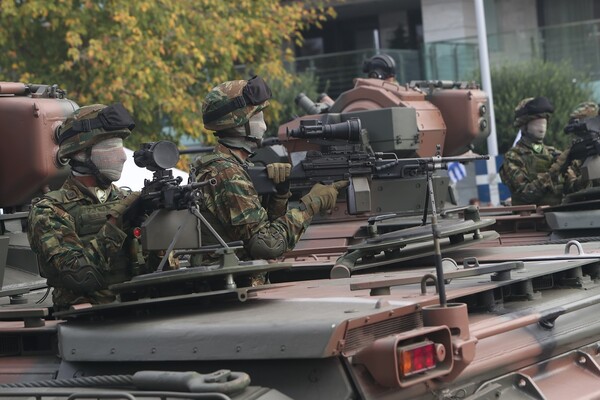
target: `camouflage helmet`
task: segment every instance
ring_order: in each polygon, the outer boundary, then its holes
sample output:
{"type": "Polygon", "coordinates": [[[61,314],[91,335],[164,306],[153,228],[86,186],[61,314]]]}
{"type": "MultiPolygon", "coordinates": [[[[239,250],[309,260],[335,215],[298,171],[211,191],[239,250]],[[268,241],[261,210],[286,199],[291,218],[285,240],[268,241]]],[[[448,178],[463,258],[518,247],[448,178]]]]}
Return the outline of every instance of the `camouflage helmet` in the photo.
{"type": "Polygon", "coordinates": [[[520,101],[514,112],[515,114],[514,127],[520,127],[525,125],[529,122],[536,119],[544,118],[548,119],[554,111],[554,107],[546,97],[537,97],[535,98],[526,98],[520,101]]]}
{"type": "Polygon", "coordinates": [[[107,138],[116,137],[126,138],[135,126],[133,119],[124,107],[119,103],[108,106],[97,104],[82,107],[73,112],[73,114],[66,119],[64,123],[57,128],[56,135],[57,143],[59,144],[58,159],[66,159],[83,150],[89,148],[107,138]]]}
{"type": "Polygon", "coordinates": [[[579,103],[569,115],[570,120],[580,119],[579,120],[588,118],[593,117],[598,115],[599,108],[597,103],[589,101],[579,103]]]}
{"type": "Polygon", "coordinates": [[[255,76],[247,81],[243,80],[227,81],[213,88],[206,96],[203,103],[202,108],[204,126],[208,129],[214,131],[219,131],[244,125],[254,115],[260,112],[269,105],[268,99],[271,99],[271,90],[261,77],[255,76]]]}

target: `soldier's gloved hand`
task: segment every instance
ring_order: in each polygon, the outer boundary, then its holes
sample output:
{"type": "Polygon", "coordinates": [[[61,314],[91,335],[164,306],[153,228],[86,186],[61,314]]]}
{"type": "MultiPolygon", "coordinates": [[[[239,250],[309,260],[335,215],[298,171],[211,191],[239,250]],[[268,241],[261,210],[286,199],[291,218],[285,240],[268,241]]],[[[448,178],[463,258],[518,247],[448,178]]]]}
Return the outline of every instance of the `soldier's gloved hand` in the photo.
{"type": "Polygon", "coordinates": [[[337,181],[330,185],[325,185],[318,183],[313,186],[307,195],[303,196],[300,200],[313,215],[314,215],[322,211],[333,209],[336,202],[339,190],[348,186],[350,182],[347,180],[340,181],[337,181]]]}
{"type": "Polygon", "coordinates": [[[140,192],[132,192],[125,198],[119,201],[109,212],[107,216],[108,221],[120,227],[121,227],[123,223],[123,217],[127,212],[130,209],[135,206],[138,201],[140,197],[140,192]]]}
{"type": "Polygon", "coordinates": [[[288,179],[290,175],[291,169],[291,164],[287,163],[272,163],[267,165],[267,174],[269,179],[273,180],[277,193],[281,195],[289,193],[290,188],[290,182],[288,179]]]}
{"type": "Polygon", "coordinates": [[[557,176],[560,175],[562,169],[563,171],[563,167],[569,160],[569,158],[570,148],[568,149],[562,153],[560,155],[554,162],[550,167],[548,172],[553,176],[557,176]]]}

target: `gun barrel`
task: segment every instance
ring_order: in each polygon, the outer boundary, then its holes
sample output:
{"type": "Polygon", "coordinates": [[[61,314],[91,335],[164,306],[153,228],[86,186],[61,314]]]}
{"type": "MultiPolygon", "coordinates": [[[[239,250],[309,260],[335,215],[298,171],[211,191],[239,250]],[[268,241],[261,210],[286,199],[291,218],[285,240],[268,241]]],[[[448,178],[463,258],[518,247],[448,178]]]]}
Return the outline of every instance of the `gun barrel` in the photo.
{"type": "Polygon", "coordinates": [[[192,190],[205,186],[209,185],[214,186],[218,183],[217,182],[215,178],[212,178],[205,181],[197,182],[181,186],[181,189],[185,191],[186,190],[192,190]]]}
{"type": "MultiPolygon", "coordinates": [[[[491,157],[488,155],[475,155],[471,156],[461,156],[441,157],[440,160],[442,162],[464,162],[480,160],[487,160],[491,157]]],[[[435,161],[435,158],[432,159],[435,161]]]]}
{"type": "Polygon", "coordinates": [[[300,107],[308,114],[319,114],[321,110],[320,109],[317,104],[313,101],[304,93],[299,93],[296,97],[295,99],[295,103],[300,107]]]}

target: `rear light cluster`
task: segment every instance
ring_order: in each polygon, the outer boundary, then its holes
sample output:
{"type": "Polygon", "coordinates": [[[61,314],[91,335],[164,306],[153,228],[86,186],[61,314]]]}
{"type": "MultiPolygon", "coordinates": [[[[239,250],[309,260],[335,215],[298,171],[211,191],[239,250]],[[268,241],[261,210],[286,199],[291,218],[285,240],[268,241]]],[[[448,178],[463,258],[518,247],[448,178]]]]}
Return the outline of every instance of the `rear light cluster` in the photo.
{"type": "Polygon", "coordinates": [[[451,332],[446,326],[420,328],[379,339],[356,353],[352,358],[352,363],[364,365],[376,382],[385,387],[408,387],[420,382],[443,376],[451,372],[453,365],[451,332]]]}
{"type": "Polygon", "coordinates": [[[435,343],[427,341],[400,348],[398,348],[398,358],[400,375],[405,377],[413,375],[435,368],[438,360],[435,343]]]}

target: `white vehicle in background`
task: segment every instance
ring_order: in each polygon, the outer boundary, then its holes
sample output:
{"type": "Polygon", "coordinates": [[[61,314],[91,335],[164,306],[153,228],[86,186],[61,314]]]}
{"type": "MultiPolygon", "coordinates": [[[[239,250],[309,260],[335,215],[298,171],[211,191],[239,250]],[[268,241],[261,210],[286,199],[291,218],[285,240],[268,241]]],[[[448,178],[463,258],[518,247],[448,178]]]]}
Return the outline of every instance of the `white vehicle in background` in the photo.
{"type": "MultiPolygon", "coordinates": [[[[135,163],[133,157],[134,151],[126,148],[125,151],[127,156],[127,160],[124,165],[121,178],[114,184],[119,187],[128,187],[135,191],[141,190],[144,184],[144,179],[152,180],[152,172],[147,169],[138,167],[135,163]]],[[[179,176],[183,179],[182,182],[186,183],[189,175],[187,172],[174,168],[172,168],[174,178],[175,177],[179,176]]]]}

